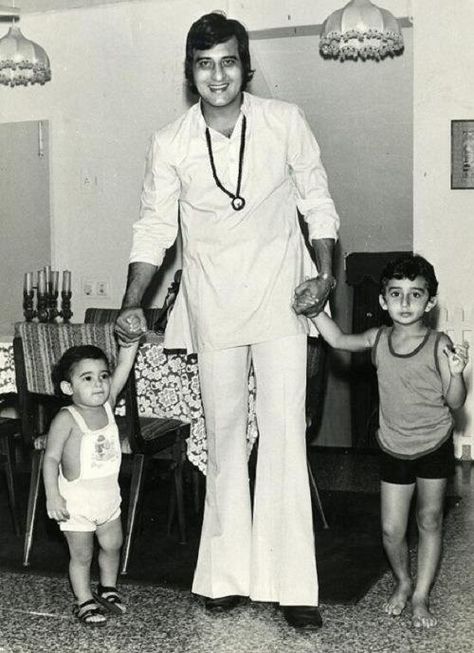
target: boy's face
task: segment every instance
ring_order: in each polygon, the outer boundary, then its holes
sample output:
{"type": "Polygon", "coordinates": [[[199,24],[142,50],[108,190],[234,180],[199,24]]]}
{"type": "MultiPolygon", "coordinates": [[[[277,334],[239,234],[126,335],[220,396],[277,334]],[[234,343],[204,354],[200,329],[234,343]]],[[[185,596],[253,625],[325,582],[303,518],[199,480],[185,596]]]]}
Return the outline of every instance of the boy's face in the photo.
{"type": "Polygon", "coordinates": [[[424,314],[430,311],[436,304],[436,297],[429,298],[428,285],[426,281],[423,277],[419,276],[413,280],[407,279],[391,279],[387,284],[384,294],[379,297],[380,304],[383,309],[387,310],[394,323],[405,325],[409,325],[422,320],[424,314]]]}
{"type": "Polygon", "coordinates": [[[111,383],[109,370],[105,361],[100,359],[83,359],[76,364],[72,371],[70,382],[66,381],[61,381],[61,388],[64,394],[72,397],[74,404],[90,407],[95,407],[102,406],[107,400],[109,396],[111,383]]]}
{"type": "Polygon", "coordinates": [[[234,104],[240,105],[240,98],[243,81],[243,69],[238,50],[237,38],[233,37],[227,41],[206,50],[195,50],[193,56],[193,73],[194,83],[203,103],[214,108],[230,107],[234,104]]]}

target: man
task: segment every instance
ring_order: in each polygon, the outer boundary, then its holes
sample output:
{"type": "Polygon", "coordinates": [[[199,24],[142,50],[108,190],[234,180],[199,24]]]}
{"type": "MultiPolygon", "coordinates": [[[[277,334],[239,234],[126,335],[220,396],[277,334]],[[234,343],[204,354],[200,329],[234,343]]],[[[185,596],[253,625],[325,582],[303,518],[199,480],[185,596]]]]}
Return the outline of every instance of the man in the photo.
{"type": "Polygon", "coordinates": [[[306,315],[321,311],[335,282],[331,272],[332,254],[339,221],[329,194],[317,144],[299,109],[292,104],[254,97],[244,91],[252,75],[247,33],[242,25],[218,12],[205,15],[193,24],[187,36],[185,72],[188,83],[201,99],[181,117],[155,134],[148,155],[139,221],[135,225],[127,288],[116,328],[120,341],[129,343],[138,337],[137,324],[146,327],[139,302],[178,231],[178,204],[183,242],[183,269],[180,289],[167,326],[165,346],[197,352],[208,443],[206,501],[199,554],[192,591],[206,597],[206,609],[217,613],[235,607],[243,597],[280,604],[287,621],[293,626],[312,629],[322,624],[318,608],[318,590],[305,445],[305,397],[308,320],[291,309],[295,290],[306,315]],[[246,441],[248,374],[252,360],[257,384],[256,408],[259,431],[259,443],[253,511],[249,492],[246,441]],[[316,257],[319,276],[306,250],[297,215],[297,207],[305,218],[316,257]]]}

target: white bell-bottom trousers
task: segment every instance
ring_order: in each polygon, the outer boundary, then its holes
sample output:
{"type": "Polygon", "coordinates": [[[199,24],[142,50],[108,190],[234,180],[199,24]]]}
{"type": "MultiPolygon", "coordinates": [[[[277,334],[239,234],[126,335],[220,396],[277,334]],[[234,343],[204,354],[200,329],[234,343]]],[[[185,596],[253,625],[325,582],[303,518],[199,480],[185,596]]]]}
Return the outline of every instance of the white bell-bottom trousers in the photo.
{"type": "Polygon", "coordinates": [[[208,456],[205,509],[198,560],[193,583],[193,592],[213,598],[231,595],[249,596],[253,600],[279,603],[283,605],[318,605],[318,591],[311,504],[307,467],[305,435],[305,402],[307,335],[301,334],[256,344],[199,354],[199,375],[207,430],[208,456]],[[248,370],[252,359],[256,381],[256,409],[259,434],[257,466],[253,511],[250,498],[246,433],[248,405],[248,370]]]}

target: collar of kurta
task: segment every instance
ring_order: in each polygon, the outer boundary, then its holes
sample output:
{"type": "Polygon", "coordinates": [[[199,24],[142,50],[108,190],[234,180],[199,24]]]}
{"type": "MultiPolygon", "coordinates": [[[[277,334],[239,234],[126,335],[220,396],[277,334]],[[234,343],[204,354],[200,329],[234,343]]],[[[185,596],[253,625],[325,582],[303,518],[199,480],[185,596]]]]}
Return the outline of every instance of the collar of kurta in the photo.
{"type": "MultiPolygon", "coordinates": [[[[236,126],[241,120],[241,116],[245,115],[247,119],[247,132],[248,130],[248,119],[251,112],[251,95],[244,91],[242,94],[242,103],[240,109],[240,113],[239,117],[236,122],[236,126]]],[[[208,126],[204,118],[202,110],[202,100],[200,99],[194,106],[195,114],[197,121],[200,130],[204,133],[208,126]]]]}

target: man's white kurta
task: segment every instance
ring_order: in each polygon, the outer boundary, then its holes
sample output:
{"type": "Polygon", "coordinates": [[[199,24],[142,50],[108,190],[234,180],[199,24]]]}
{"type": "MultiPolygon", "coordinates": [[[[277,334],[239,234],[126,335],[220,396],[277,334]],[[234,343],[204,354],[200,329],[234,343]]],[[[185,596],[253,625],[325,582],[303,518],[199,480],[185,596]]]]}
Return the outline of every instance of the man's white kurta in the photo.
{"type": "Polygon", "coordinates": [[[145,262],[160,266],[166,249],[176,240],[180,221],[183,241],[183,270],[179,293],[167,327],[165,344],[166,348],[186,348],[189,353],[245,345],[308,332],[308,320],[293,313],[292,304],[295,287],[307,278],[316,276],[317,272],[306,248],[298,220],[296,206],[307,222],[309,240],[325,238],[337,239],[339,220],[328,191],[326,174],[321,162],[319,147],[299,108],[295,105],[277,100],[260,98],[244,93],[240,116],[230,139],[211,129],[212,148],[217,174],[224,187],[235,194],[239,170],[239,158],[243,113],[247,121],[241,188],[246,203],[243,210],[235,211],[228,196],[218,188],[213,178],[205,136],[206,125],[198,102],[181,117],[153,135],[148,154],[142,198],[140,219],[134,224],[134,236],[130,262],[145,262]]]}

